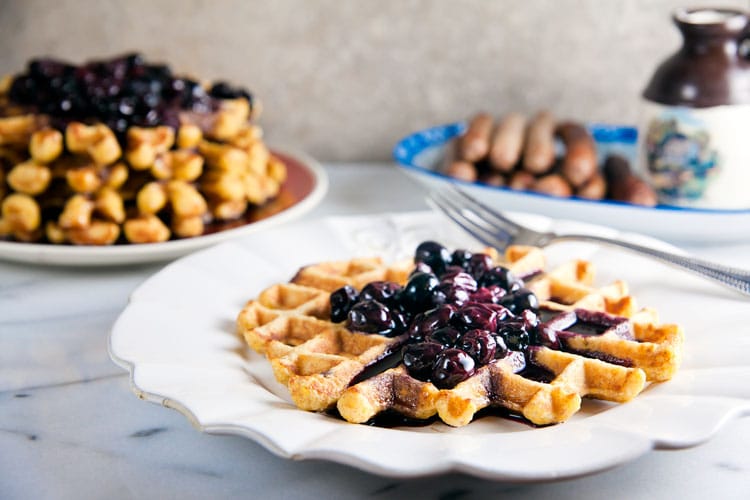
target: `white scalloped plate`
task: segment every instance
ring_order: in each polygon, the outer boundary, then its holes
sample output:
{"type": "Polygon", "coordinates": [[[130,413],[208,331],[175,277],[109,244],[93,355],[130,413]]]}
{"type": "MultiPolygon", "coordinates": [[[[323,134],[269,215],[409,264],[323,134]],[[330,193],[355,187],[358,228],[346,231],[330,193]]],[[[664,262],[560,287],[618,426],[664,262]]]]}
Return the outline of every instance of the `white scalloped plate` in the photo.
{"type": "Polygon", "coordinates": [[[0,259],[4,260],[39,264],[89,267],[156,262],[172,259],[226,240],[254,232],[300,217],[316,206],[322,199],[328,188],[327,175],[318,162],[303,153],[274,150],[274,154],[286,163],[288,176],[278,197],[249,216],[250,220],[228,223],[227,228],[197,237],[173,240],[160,243],[138,244],[120,244],[109,246],[80,246],[0,241],[0,259]]]}
{"type": "MultiPolygon", "coordinates": [[[[271,284],[289,279],[300,266],[312,262],[378,253],[392,259],[410,254],[418,242],[431,237],[451,247],[472,247],[474,243],[434,214],[421,213],[331,218],[270,229],[207,249],[172,263],[138,288],[112,329],[109,348],[112,359],[131,372],[133,390],[142,398],[180,411],[201,431],[242,435],[251,438],[278,455],[294,459],[324,459],[347,464],[381,475],[410,477],[456,471],[499,480],[516,481],[551,480],[589,474],[632,460],[654,448],[685,448],[708,440],[730,419],[750,413],[750,330],[750,303],[721,288],[639,257],[589,244],[567,243],[547,248],[551,265],[578,256],[596,263],[601,284],[623,277],[641,304],[657,307],[664,322],[681,322],[687,334],[683,366],[672,381],[650,386],[631,403],[615,405],[586,399],[580,412],[564,424],[539,429],[496,417],[484,417],[460,429],[436,423],[424,427],[382,428],[350,424],[332,417],[296,409],[262,357],[248,350],[235,332],[234,319],[246,301],[271,284]]],[[[655,240],[579,223],[555,221],[539,216],[516,216],[540,229],[578,230],[625,238],[654,246],[667,246],[655,240]]]]}

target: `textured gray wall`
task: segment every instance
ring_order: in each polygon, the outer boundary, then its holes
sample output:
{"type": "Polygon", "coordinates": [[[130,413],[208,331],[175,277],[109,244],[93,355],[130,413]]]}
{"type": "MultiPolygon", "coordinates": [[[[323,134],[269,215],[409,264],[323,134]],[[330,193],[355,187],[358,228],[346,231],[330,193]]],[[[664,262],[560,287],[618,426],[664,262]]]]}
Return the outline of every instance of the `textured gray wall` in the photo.
{"type": "MultiPolygon", "coordinates": [[[[161,0],[0,0],[0,73],[20,71],[28,57],[51,55],[78,61],[137,49],[153,59],[167,61],[180,71],[212,79],[225,79],[248,86],[264,103],[262,122],[270,142],[306,151],[322,160],[368,160],[389,158],[394,141],[406,133],[429,125],[461,119],[482,108],[498,115],[513,109],[530,113],[544,107],[565,118],[614,123],[635,123],[638,111],[638,97],[655,65],[679,45],[679,35],[669,19],[671,10],[686,3],[676,0],[308,0],[161,0]]],[[[700,0],[697,4],[748,7],[747,2],[700,0]]]]}

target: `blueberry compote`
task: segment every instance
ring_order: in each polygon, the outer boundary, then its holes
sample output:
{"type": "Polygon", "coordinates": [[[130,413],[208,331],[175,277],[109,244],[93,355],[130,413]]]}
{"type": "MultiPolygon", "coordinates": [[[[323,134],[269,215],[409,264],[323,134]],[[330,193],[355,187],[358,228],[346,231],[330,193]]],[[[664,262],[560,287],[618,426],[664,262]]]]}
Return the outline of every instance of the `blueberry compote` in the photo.
{"type": "MultiPolygon", "coordinates": [[[[530,346],[552,344],[540,330],[538,314],[539,303],[535,295],[525,287],[524,282],[507,268],[495,265],[489,255],[462,250],[449,251],[439,243],[427,240],[417,247],[414,258],[415,268],[404,285],[382,281],[369,283],[359,292],[350,287],[343,287],[331,293],[331,321],[344,322],[349,330],[398,338],[404,344],[400,352],[401,360],[411,376],[419,380],[431,382],[440,388],[451,388],[470,377],[482,366],[513,354],[515,359],[522,356],[530,346]]],[[[517,371],[525,366],[514,361],[517,371]]]]}
{"type": "Polygon", "coordinates": [[[62,61],[48,58],[31,60],[23,73],[15,75],[9,91],[10,103],[49,116],[53,126],[61,128],[71,121],[102,122],[109,126],[121,139],[129,126],[147,126],[167,125],[177,129],[179,125],[179,113],[183,111],[206,113],[214,111],[217,107],[220,99],[245,98],[252,104],[252,95],[244,89],[231,86],[224,82],[218,82],[207,88],[192,79],[174,75],[168,65],[147,63],[140,54],[128,54],[114,58],[93,61],[80,65],[75,65],[62,61]]]}

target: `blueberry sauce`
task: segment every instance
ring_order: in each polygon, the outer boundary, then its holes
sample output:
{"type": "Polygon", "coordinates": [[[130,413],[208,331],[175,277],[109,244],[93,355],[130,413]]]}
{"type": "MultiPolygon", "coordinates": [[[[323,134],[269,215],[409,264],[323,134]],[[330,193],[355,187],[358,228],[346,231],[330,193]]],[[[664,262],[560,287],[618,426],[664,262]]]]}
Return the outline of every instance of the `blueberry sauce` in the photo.
{"type": "Polygon", "coordinates": [[[402,362],[402,354],[401,349],[407,340],[407,336],[404,335],[388,346],[381,356],[371,362],[358,374],[349,382],[349,387],[368,379],[398,365],[402,362]]]}
{"type": "Polygon", "coordinates": [[[140,54],[132,53],[109,59],[91,61],[81,65],[75,65],[59,60],[48,58],[30,60],[25,71],[14,76],[8,95],[9,103],[48,116],[53,127],[64,128],[70,121],[101,122],[110,127],[120,140],[129,126],[153,127],[159,125],[165,125],[177,128],[180,122],[179,114],[185,111],[204,114],[217,110],[221,99],[246,98],[252,107],[253,97],[247,90],[231,86],[224,82],[217,82],[206,88],[193,79],[174,75],[169,66],[161,64],[148,64],[140,54]]]}
{"type": "MultiPolygon", "coordinates": [[[[460,249],[451,253],[439,243],[427,240],[417,247],[414,258],[415,268],[404,285],[382,281],[366,284],[359,293],[350,287],[343,287],[331,293],[331,320],[344,323],[351,331],[395,337],[405,336],[402,348],[399,340],[400,359],[410,375],[419,380],[433,383],[439,388],[451,388],[470,377],[481,367],[515,353],[522,353],[539,338],[538,301],[535,295],[524,287],[524,281],[503,266],[496,266],[488,255],[460,249]]],[[[354,380],[360,381],[394,365],[392,354],[387,361],[376,362],[354,380]]]]}
{"type": "MultiPolygon", "coordinates": [[[[358,293],[350,287],[344,287],[331,293],[332,320],[343,323],[352,331],[398,338],[382,357],[371,364],[351,381],[353,385],[402,363],[411,377],[430,383],[441,389],[450,389],[470,377],[483,366],[501,359],[518,374],[530,380],[549,384],[556,376],[534,360],[534,352],[542,347],[573,352],[566,341],[575,336],[599,335],[610,332],[626,338],[630,335],[627,319],[603,313],[578,309],[574,311],[554,311],[540,307],[538,298],[526,287],[524,279],[514,275],[509,269],[494,264],[489,256],[460,249],[451,253],[437,242],[427,241],[418,246],[414,256],[415,268],[405,285],[381,281],[368,284],[358,293]]],[[[372,424],[387,427],[411,425],[408,418],[386,414],[373,419],[372,424]]],[[[596,352],[577,352],[581,355],[628,367],[629,361],[596,352]]],[[[527,277],[535,278],[540,272],[530,272],[527,277]]],[[[427,425],[433,421],[418,421],[418,425],[427,425]]],[[[503,410],[489,410],[494,414],[507,412],[503,410]]]]}
{"type": "MultiPolygon", "coordinates": [[[[379,413],[362,424],[365,425],[390,429],[400,427],[425,427],[439,421],[438,417],[434,416],[426,419],[417,419],[408,417],[393,410],[387,410],[379,413]]],[[[328,415],[337,419],[343,419],[337,409],[334,407],[324,412],[328,415]]]]}

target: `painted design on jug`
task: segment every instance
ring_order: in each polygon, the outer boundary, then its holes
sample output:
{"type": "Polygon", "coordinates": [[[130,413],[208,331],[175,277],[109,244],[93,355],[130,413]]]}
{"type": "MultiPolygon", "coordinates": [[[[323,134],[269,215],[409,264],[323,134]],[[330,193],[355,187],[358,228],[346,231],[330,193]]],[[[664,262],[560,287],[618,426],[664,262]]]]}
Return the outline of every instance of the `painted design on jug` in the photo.
{"type": "Polygon", "coordinates": [[[720,159],[717,150],[712,147],[710,134],[704,124],[686,111],[676,113],[668,113],[652,120],[649,124],[645,141],[649,171],[655,188],[662,196],[676,200],[696,200],[702,197],[708,185],[720,169],[720,159]]]}

